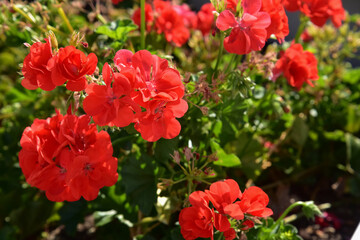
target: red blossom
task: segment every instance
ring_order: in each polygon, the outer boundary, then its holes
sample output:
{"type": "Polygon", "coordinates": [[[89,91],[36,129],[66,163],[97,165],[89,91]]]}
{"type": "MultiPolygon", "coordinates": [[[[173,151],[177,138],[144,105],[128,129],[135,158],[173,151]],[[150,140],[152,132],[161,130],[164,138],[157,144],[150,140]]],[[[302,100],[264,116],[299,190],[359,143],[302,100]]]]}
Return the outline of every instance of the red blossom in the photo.
{"type": "Polygon", "coordinates": [[[186,4],[181,4],[183,5],[174,5],[173,8],[183,19],[184,25],[189,29],[196,29],[197,27],[197,16],[195,12],[191,11],[190,7],[186,4]]]}
{"type": "Polygon", "coordinates": [[[341,25],[343,20],[345,20],[345,11],[343,8],[341,0],[301,0],[303,1],[298,0],[298,4],[300,7],[300,11],[310,18],[311,22],[320,27],[324,25],[329,18],[337,29],[341,25]]]}
{"type": "Polygon", "coordinates": [[[269,199],[267,195],[263,190],[258,187],[254,186],[252,186],[244,191],[243,195],[242,193],[241,201],[238,203],[241,209],[244,213],[250,214],[257,217],[267,217],[273,214],[272,210],[271,209],[266,207],[269,203],[269,199]]]}
{"type": "Polygon", "coordinates": [[[77,49],[73,46],[69,46],[60,49],[56,56],[49,60],[47,67],[47,69],[52,72],[51,77],[53,82],[57,87],[63,84],[67,81],[66,88],[72,91],[80,91],[85,89],[87,85],[85,75],[90,75],[94,73],[98,60],[95,54],[91,53],[87,56],[81,51],[77,49]]]}
{"type": "MultiPolygon", "coordinates": [[[[149,32],[151,29],[154,19],[152,7],[150,4],[146,3],[145,6],[145,14],[146,30],[149,32]]],[[[139,7],[134,13],[132,17],[133,20],[136,25],[141,26],[141,10],[139,7]]]]}
{"type": "Polygon", "coordinates": [[[90,120],[89,116],[83,115],[79,117],[69,114],[62,116],[59,112],[56,116],[43,120],[36,119],[31,126],[26,128],[20,141],[22,149],[19,154],[19,162],[22,170],[28,183],[44,191],[49,200],[54,201],[74,201],[78,200],[82,197],[89,201],[94,199],[98,196],[99,189],[105,186],[110,186],[116,183],[118,177],[117,170],[117,159],[112,156],[113,150],[109,135],[105,131],[97,132],[96,124],[89,124],[90,120]]]}
{"type": "Polygon", "coordinates": [[[231,53],[242,54],[246,54],[252,51],[259,51],[265,44],[267,37],[267,33],[266,28],[270,25],[271,21],[269,14],[265,12],[260,11],[261,5],[261,0],[246,0],[242,2],[244,13],[240,19],[236,19],[234,15],[231,11],[227,10],[221,12],[216,22],[216,26],[222,31],[225,31],[231,28],[232,29],[230,35],[224,39],[224,46],[227,51],[231,53]]]}
{"type": "Polygon", "coordinates": [[[284,39],[289,33],[288,19],[283,6],[281,3],[281,0],[262,0],[262,4],[261,11],[266,12],[270,15],[271,20],[271,24],[266,28],[267,34],[267,38],[270,38],[271,35],[274,34],[280,43],[284,41],[284,39]]]}
{"type": "Polygon", "coordinates": [[[134,74],[134,80],[133,89],[130,94],[133,101],[135,102],[145,110],[137,115],[135,121],[135,129],[140,132],[143,138],[148,141],[156,141],[162,137],[168,139],[174,138],[180,133],[181,127],[180,123],[176,119],[184,115],[188,108],[187,102],[182,99],[184,95],[184,87],[179,72],[175,69],[169,67],[167,60],[161,58],[145,50],[138,51],[134,54],[127,50],[119,50],[115,56],[114,61],[121,74],[134,74]]]}
{"type": "Polygon", "coordinates": [[[112,2],[115,6],[116,5],[121,2],[125,0],[112,0],[112,2]]]}
{"type": "Polygon", "coordinates": [[[35,89],[40,88],[46,91],[51,91],[57,86],[52,82],[51,73],[47,68],[48,61],[53,57],[52,49],[51,48],[50,39],[45,39],[46,43],[38,42],[34,43],[30,48],[30,52],[25,58],[23,64],[22,72],[25,78],[21,81],[22,86],[30,90],[34,90],[35,89]]]}
{"type": "Polygon", "coordinates": [[[110,66],[106,63],[103,68],[103,78],[106,85],[99,85],[95,83],[90,84],[86,89],[88,96],[84,99],[83,106],[85,112],[91,116],[92,116],[95,123],[101,126],[107,125],[111,126],[124,127],[135,121],[135,112],[140,112],[140,107],[134,102],[130,96],[133,89],[133,81],[134,77],[132,72],[124,72],[124,74],[119,73],[115,73],[111,70],[110,66]]]}
{"type": "Polygon", "coordinates": [[[209,34],[213,26],[214,20],[214,16],[213,11],[215,11],[215,9],[211,3],[207,3],[203,5],[200,10],[197,14],[197,29],[199,29],[202,33],[205,36],[209,34]]]}
{"type": "Polygon", "coordinates": [[[298,11],[299,9],[299,7],[298,0],[282,0],[282,3],[286,10],[291,12],[298,11]]]}
{"type": "Polygon", "coordinates": [[[273,80],[275,80],[283,73],[289,84],[294,87],[298,90],[300,90],[303,84],[307,83],[313,87],[312,81],[318,80],[317,60],[315,56],[311,52],[307,51],[303,51],[303,48],[301,44],[294,44],[284,52],[280,53],[283,54],[276,64],[273,70],[273,80]]]}
{"type": "Polygon", "coordinates": [[[159,33],[164,33],[165,37],[168,42],[172,42],[177,46],[179,47],[186,43],[190,36],[190,32],[189,31],[185,26],[184,21],[182,16],[178,14],[172,6],[168,7],[167,7],[160,12],[158,17],[157,17],[155,25],[156,25],[157,31],[159,33]]]}
{"type": "Polygon", "coordinates": [[[238,205],[234,203],[237,199],[240,199],[242,194],[237,183],[233,179],[228,179],[224,181],[219,181],[211,184],[210,189],[205,191],[215,208],[219,211],[219,213],[231,215],[230,216],[235,219],[240,220],[244,218],[244,214],[243,213],[238,205]]]}

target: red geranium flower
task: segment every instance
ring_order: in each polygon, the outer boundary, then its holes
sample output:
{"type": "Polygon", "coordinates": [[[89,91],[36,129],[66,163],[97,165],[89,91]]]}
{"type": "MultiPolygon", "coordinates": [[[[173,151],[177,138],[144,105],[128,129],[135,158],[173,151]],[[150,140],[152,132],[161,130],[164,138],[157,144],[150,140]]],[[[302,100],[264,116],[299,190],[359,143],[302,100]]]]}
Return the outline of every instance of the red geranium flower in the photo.
{"type": "Polygon", "coordinates": [[[78,117],[69,113],[64,116],[58,113],[55,117],[49,118],[45,120],[36,119],[31,126],[26,128],[20,142],[22,149],[19,154],[19,160],[20,166],[25,176],[26,181],[31,185],[45,191],[49,200],[56,201],[74,201],[79,200],[81,196],[88,200],[92,200],[96,198],[100,189],[104,186],[110,186],[116,183],[118,177],[117,170],[117,159],[112,156],[113,151],[109,135],[105,131],[97,132],[95,123],[89,125],[90,117],[85,115],[78,117]]]}
{"type": "Polygon", "coordinates": [[[186,4],[181,4],[183,5],[174,5],[173,8],[183,19],[184,24],[186,28],[191,29],[196,29],[197,27],[197,16],[195,12],[191,11],[190,7],[186,4]]]}
{"type": "Polygon", "coordinates": [[[266,28],[267,34],[267,38],[271,38],[270,37],[273,33],[281,44],[284,40],[284,39],[289,33],[288,19],[283,6],[281,3],[281,0],[262,0],[262,4],[261,11],[266,12],[270,15],[271,20],[271,24],[266,28]]]}
{"type": "Polygon", "coordinates": [[[156,20],[156,24],[157,32],[160,33],[164,33],[165,37],[168,42],[172,42],[177,46],[179,47],[186,43],[190,36],[190,34],[189,30],[185,27],[183,19],[174,9],[171,5],[170,7],[167,7],[160,12],[159,15],[156,20]]]}
{"type": "Polygon", "coordinates": [[[215,11],[215,9],[211,3],[207,3],[203,5],[200,10],[197,14],[197,27],[202,33],[205,36],[209,34],[212,28],[214,21],[214,16],[213,11],[215,11]]]}
{"type": "Polygon", "coordinates": [[[90,53],[87,57],[82,51],[78,50],[73,46],[68,46],[64,48],[61,48],[56,56],[49,60],[47,68],[52,72],[51,76],[52,80],[55,85],[59,86],[63,84],[68,80],[66,88],[72,91],[80,91],[85,89],[87,85],[85,75],[90,75],[94,73],[98,61],[96,56],[94,53],[90,53]]]}
{"type": "Polygon", "coordinates": [[[223,234],[225,238],[225,240],[232,240],[236,238],[236,231],[232,228],[229,229],[223,233],[223,234]]]}
{"type": "Polygon", "coordinates": [[[298,90],[300,90],[303,84],[307,83],[313,87],[312,81],[318,80],[317,60],[315,56],[311,52],[307,51],[303,51],[303,48],[301,44],[294,44],[284,52],[281,53],[281,57],[276,64],[273,70],[273,80],[275,80],[283,73],[289,84],[294,87],[298,90]]]}
{"type": "Polygon", "coordinates": [[[181,124],[175,119],[182,117],[188,109],[187,101],[180,99],[174,102],[158,101],[153,101],[149,102],[145,112],[139,117],[138,121],[135,125],[135,129],[141,133],[141,135],[145,140],[153,142],[158,140],[162,137],[166,139],[171,139],[179,135],[181,128],[181,124]]]}
{"type": "Polygon", "coordinates": [[[209,238],[213,239],[214,227],[221,232],[226,232],[230,228],[230,224],[228,220],[225,216],[213,211],[215,210],[208,207],[209,202],[208,197],[206,193],[199,191],[197,191],[192,193],[189,197],[189,201],[194,206],[182,209],[179,216],[179,223],[181,227],[181,232],[183,236],[186,240],[190,240],[195,239],[200,237],[205,238],[209,238]]]}
{"type": "Polygon", "coordinates": [[[38,42],[34,43],[30,48],[30,52],[25,58],[23,64],[22,72],[24,76],[24,78],[21,83],[23,87],[28,88],[26,89],[32,90],[36,89],[40,87],[42,89],[46,91],[51,91],[57,86],[52,82],[51,73],[46,67],[48,62],[53,56],[50,41],[50,39],[45,39],[46,43],[38,42]]]}
{"type": "Polygon", "coordinates": [[[134,121],[135,117],[134,112],[139,112],[140,108],[131,98],[130,96],[133,89],[133,73],[130,72],[129,76],[119,73],[114,73],[111,69],[107,62],[104,64],[102,75],[106,85],[99,85],[95,83],[90,84],[86,89],[88,96],[84,99],[83,106],[85,112],[91,116],[92,116],[95,123],[101,126],[107,125],[112,126],[123,127],[127,126],[134,121]]]}
{"type": "MultiPolygon", "coordinates": [[[[146,30],[149,32],[151,30],[152,24],[154,20],[153,12],[152,7],[150,4],[146,3],[145,6],[145,16],[146,30]]],[[[141,24],[141,10],[139,7],[134,13],[132,18],[135,24],[139,26],[140,28],[141,24]]]]}
{"type": "Polygon", "coordinates": [[[261,0],[246,0],[242,2],[244,13],[240,19],[236,19],[234,15],[231,11],[227,10],[221,12],[216,22],[216,26],[222,31],[226,31],[227,29],[232,28],[231,32],[229,36],[225,38],[224,42],[224,46],[227,51],[231,53],[242,54],[246,54],[252,51],[256,51],[260,50],[265,44],[267,37],[267,33],[266,28],[270,25],[271,21],[269,14],[265,12],[260,12],[261,4],[261,0]]]}
{"type": "Polygon", "coordinates": [[[298,11],[299,9],[299,7],[298,0],[282,0],[282,3],[286,10],[291,12],[298,11]]]}
{"type": "Polygon", "coordinates": [[[241,200],[238,204],[243,212],[254,216],[261,217],[267,217],[273,214],[273,213],[271,209],[266,207],[269,203],[269,199],[267,195],[263,190],[258,187],[253,186],[247,189],[246,189],[242,195],[241,200]]]}
{"type": "Polygon", "coordinates": [[[223,181],[219,181],[211,184],[210,189],[205,191],[213,205],[220,213],[229,215],[233,218],[241,221],[244,217],[244,215],[240,208],[238,204],[234,203],[236,200],[241,198],[242,194],[236,181],[229,179],[223,181]]]}
{"type": "Polygon", "coordinates": [[[324,25],[329,18],[330,18],[335,27],[340,27],[344,19],[345,21],[345,11],[343,8],[341,0],[302,0],[300,4],[298,0],[298,3],[300,7],[300,11],[304,13],[306,16],[310,17],[311,22],[320,27],[324,25]]]}

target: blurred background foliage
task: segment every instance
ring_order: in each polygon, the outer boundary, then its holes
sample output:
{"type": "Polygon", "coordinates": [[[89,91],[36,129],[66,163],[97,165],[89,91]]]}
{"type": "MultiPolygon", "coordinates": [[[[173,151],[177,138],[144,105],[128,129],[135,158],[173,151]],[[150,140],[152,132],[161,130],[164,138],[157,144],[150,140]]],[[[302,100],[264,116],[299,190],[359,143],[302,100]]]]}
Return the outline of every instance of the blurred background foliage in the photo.
{"type": "MultiPolygon", "coordinates": [[[[251,53],[243,58],[230,55],[225,55],[219,76],[213,76],[211,67],[217,56],[218,38],[210,35],[205,40],[199,32],[193,32],[188,43],[180,49],[165,42],[165,38],[154,33],[147,34],[147,49],[170,61],[184,76],[189,106],[187,114],[181,119],[182,132],[177,138],[170,140],[162,139],[155,143],[148,143],[141,139],[132,126],[122,129],[106,129],[111,135],[115,156],[119,158],[120,179],[115,186],[102,189],[98,198],[90,203],[83,200],[76,202],[54,203],[47,200],[43,193],[27,184],[18,163],[19,141],[23,131],[36,118],[46,118],[52,115],[57,107],[63,114],[73,99],[71,93],[61,86],[50,92],[38,90],[30,91],[21,86],[21,65],[29,50],[23,44],[44,39],[49,30],[54,31],[61,47],[69,45],[71,33],[58,11],[61,5],[74,29],[84,35],[89,47],[79,46],[83,52],[95,52],[99,60],[99,67],[112,60],[116,51],[122,48],[139,51],[139,33],[136,26],[129,19],[137,2],[127,1],[114,6],[108,1],[63,1],[43,0],[34,2],[4,1],[0,3],[0,212],[0,239],[128,239],[135,236],[139,239],[182,239],[177,221],[179,211],[190,190],[207,188],[206,183],[225,178],[234,178],[242,189],[253,184],[260,186],[269,194],[275,218],[296,199],[313,200],[318,203],[332,203],[330,210],[336,213],[348,229],[339,230],[344,240],[351,234],[360,219],[360,68],[351,66],[351,60],[359,59],[360,33],[360,15],[349,15],[345,23],[337,30],[330,24],[321,29],[309,24],[306,29],[313,39],[309,42],[303,43],[304,47],[314,53],[318,59],[319,78],[314,87],[306,86],[300,91],[294,91],[283,78],[271,83],[268,79],[269,70],[276,59],[276,53],[288,47],[289,42],[280,46],[275,43],[269,43],[262,53],[251,53]],[[186,184],[184,173],[171,156],[177,150],[181,152],[181,164],[187,167],[193,162],[193,169],[199,170],[194,176],[193,185],[186,184]],[[191,161],[186,160],[189,149],[193,156],[191,161]]],[[[285,231],[293,231],[292,227],[284,226],[285,231]]]]}

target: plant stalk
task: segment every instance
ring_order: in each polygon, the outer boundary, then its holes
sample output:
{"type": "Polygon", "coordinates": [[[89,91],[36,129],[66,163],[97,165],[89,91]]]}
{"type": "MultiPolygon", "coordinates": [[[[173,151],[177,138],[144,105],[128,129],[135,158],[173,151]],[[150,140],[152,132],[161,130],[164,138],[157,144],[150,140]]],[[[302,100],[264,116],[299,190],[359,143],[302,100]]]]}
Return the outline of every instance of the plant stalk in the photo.
{"type": "Polygon", "coordinates": [[[145,0],[141,0],[140,2],[141,14],[141,41],[140,43],[141,49],[145,49],[145,29],[146,25],[144,24],[146,24],[145,19],[145,0]]]}
{"type": "Polygon", "coordinates": [[[70,32],[71,33],[75,32],[74,31],[74,30],[71,24],[70,23],[69,19],[67,17],[62,7],[59,7],[58,10],[58,12],[65,23],[65,24],[70,32]]]}

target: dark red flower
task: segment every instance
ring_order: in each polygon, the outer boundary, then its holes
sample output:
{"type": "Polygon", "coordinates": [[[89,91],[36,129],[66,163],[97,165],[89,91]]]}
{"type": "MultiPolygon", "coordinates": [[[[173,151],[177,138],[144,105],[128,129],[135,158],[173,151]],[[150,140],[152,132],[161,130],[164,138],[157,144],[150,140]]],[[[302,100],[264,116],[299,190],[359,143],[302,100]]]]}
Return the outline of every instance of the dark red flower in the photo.
{"type": "Polygon", "coordinates": [[[233,228],[229,228],[228,230],[223,233],[223,234],[225,238],[225,240],[232,240],[236,238],[236,232],[233,228]]]}
{"type": "Polygon", "coordinates": [[[57,86],[52,82],[51,73],[47,68],[48,61],[53,57],[50,41],[49,39],[45,39],[46,43],[38,42],[34,43],[30,48],[30,52],[25,58],[23,64],[22,72],[24,76],[24,78],[21,83],[23,87],[28,88],[26,89],[33,90],[39,88],[47,91],[51,91],[57,86]]]}
{"type": "Polygon", "coordinates": [[[267,37],[267,33],[266,28],[270,25],[271,21],[269,14],[265,12],[260,12],[261,4],[261,0],[244,0],[242,4],[244,11],[243,15],[240,19],[236,19],[234,15],[231,11],[227,10],[221,12],[216,22],[216,26],[222,31],[225,31],[231,28],[231,32],[229,36],[225,38],[224,42],[224,46],[227,51],[231,53],[242,54],[246,54],[252,51],[257,51],[261,49],[265,44],[267,37]]]}
{"type": "Polygon", "coordinates": [[[271,38],[270,37],[273,33],[281,44],[284,40],[284,39],[289,33],[288,19],[283,6],[281,3],[281,0],[262,0],[262,6],[260,11],[267,12],[270,16],[271,20],[271,24],[266,28],[267,34],[267,38],[271,38]]]}
{"type": "MultiPolygon", "coordinates": [[[[152,7],[150,4],[146,3],[145,6],[145,16],[146,30],[149,32],[151,29],[154,19],[152,7]]],[[[134,13],[132,17],[134,23],[140,27],[141,25],[141,10],[139,7],[134,13]]]]}
{"type": "Polygon", "coordinates": [[[284,52],[281,53],[281,57],[276,64],[273,70],[273,80],[275,80],[283,73],[289,84],[294,87],[298,90],[300,90],[303,84],[307,83],[313,87],[312,81],[318,80],[317,60],[315,56],[311,52],[307,51],[303,51],[303,48],[301,44],[294,44],[284,52]]]}
{"type": "Polygon", "coordinates": [[[165,37],[168,42],[172,42],[177,46],[181,46],[186,43],[190,36],[190,34],[189,30],[185,27],[183,19],[175,10],[172,6],[168,7],[167,7],[160,12],[159,15],[156,20],[156,24],[157,32],[160,33],[164,33],[165,37]]]}
{"type": "Polygon", "coordinates": [[[242,222],[242,225],[241,230],[244,231],[245,231],[254,227],[255,225],[253,221],[251,220],[244,220],[246,221],[242,222]]]}
{"type": "Polygon", "coordinates": [[[102,74],[104,81],[106,85],[99,85],[95,83],[90,84],[86,89],[88,96],[84,99],[83,106],[84,110],[88,115],[92,116],[95,123],[101,126],[106,126],[104,125],[122,127],[127,126],[135,120],[135,112],[140,112],[141,110],[139,106],[134,102],[130,96],[132,92],[134,76],[133,72],[127,72],[129,75],[118,73],[114,73],[111,69],[109,65],[105,63],[102,74]]]}
{"type": "Polygon", "coordinates": [[[273,214],[273,213],[271,209],[266,207],[269,203],[269,199],[267,195],[261,188],[254,186],[251,187],[247,189],[246,189],[242,195],[241,200],[238,204],[243,212],[254,216],[261,217],[267,217],[273,214]]]}
{"type": "Polygon", "coordinates": [[[203,5],[200,10],[197,14],[197,29],[199,29],[202,33],[205,36],[209,34],[213,26],[214,20],[214,16],[213,11],[215,11],[215,9],[211,3],[207,3],[203,5]]]}
{"type": "Polygon", "coordinates": [[[19,162],[22,170],[28,183],[44,191],[49,200],[56,201],[74,201],[79,200],[81,196],[88,200],[92,200],[96,198],[101,187],[110,186],[116,183],[118,177],[117,170],[117,159],[112,156],[113,150],[109,135],[105,131],[97,132],[96,124],[89,124],[91,117],[84,115],[79,117],[69,114],[62,116],[59,112],[56,116],[43,120],[36,119],[31,126],[26,128],[20,142],[22,149],[19,154],[19,162]]]}
{"type": "Polygon", "coordinates": [[[112,0],[112,3],[115,5],[125,0],[112,0]]]}
{"type": "Polygon", "coordinates": [[[53,73],[51,75],[53,83],[57,86],[63,85],[68,80],[66,88],[72,91],[80,91],[85,89],[87,85],[85,75],[90,75],[94,73],[98,61],[96,55],[93,53],[91,53],[87,56],[81,51],[72,46],[68,46],[64,48],[61,48],[56,56],[49,60],[47,68],[53,73]]]}

